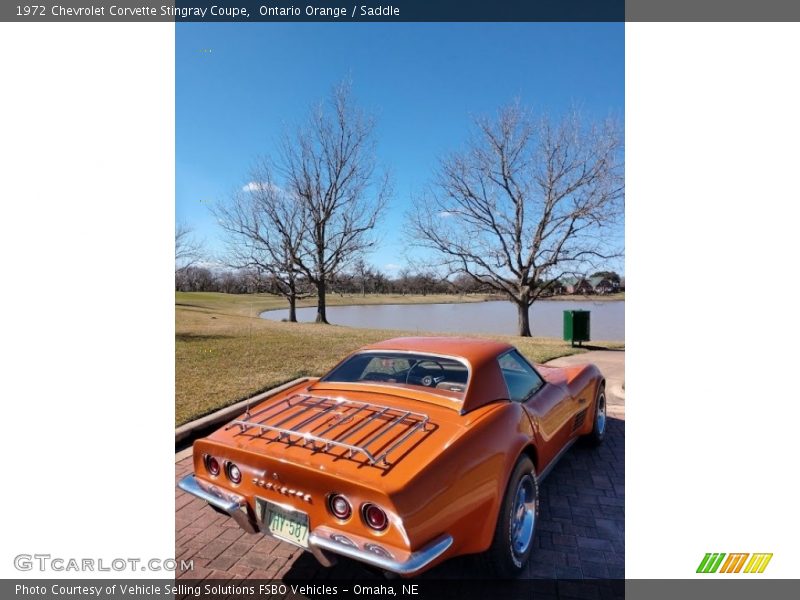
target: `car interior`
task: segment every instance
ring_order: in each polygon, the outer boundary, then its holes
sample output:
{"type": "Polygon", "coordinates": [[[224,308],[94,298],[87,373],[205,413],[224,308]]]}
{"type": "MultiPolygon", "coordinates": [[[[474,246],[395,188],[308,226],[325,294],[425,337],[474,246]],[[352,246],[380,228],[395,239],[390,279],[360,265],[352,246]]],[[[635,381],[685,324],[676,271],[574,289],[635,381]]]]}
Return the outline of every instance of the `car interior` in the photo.
{"type": "Polygon", "coordinates": [[[467,367],[459,361],[447,357],[413,355],[398,353],[366,353],[353,357],[337,368],[326,377],[326,381],[381,382],[411,385],[457,392],[465,392],[469,374],[467,367]]]}

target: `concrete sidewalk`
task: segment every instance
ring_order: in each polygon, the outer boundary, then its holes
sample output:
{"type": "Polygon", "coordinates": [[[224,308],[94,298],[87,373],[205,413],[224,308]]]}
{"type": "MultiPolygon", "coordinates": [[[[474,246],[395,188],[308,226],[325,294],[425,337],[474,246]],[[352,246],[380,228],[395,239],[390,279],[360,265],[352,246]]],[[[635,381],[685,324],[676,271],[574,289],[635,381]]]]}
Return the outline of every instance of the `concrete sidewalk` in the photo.
{"type": "Polygon", "coordinates": [[[624,392],[625,372],[625,350],[592,350],[585,353],[554,359],[546,364],[559,367],[588,363],[594,363],[606,377],[607,403],[607,412],[609,416],[625,420],[625,396],[624,392]]]}

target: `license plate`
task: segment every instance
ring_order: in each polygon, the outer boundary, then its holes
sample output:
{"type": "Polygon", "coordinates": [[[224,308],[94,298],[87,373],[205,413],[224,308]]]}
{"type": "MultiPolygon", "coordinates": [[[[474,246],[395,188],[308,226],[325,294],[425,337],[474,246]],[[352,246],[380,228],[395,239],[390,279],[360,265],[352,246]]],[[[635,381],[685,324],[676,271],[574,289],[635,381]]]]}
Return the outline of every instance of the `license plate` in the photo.
{"type": "Polygon", "coordinates": [[[261,506],[261,513],[264,525],[271,535],[307,549],[309,532],[308,515],[300,511],[284,507],[262,499],[258,499],[261,506]]]}

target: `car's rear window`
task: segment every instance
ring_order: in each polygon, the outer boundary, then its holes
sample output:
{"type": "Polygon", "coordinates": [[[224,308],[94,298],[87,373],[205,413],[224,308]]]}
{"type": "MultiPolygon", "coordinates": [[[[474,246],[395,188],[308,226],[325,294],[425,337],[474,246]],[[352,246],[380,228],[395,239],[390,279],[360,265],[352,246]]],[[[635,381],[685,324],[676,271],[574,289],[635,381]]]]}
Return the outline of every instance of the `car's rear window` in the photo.
{"type": "Polygon", "coordinates": [[[321,381],[381,384],[396,386],[408,386],[452,393],[463,395],[468,384],[469,370],[465,364],[453,358],[401,352],[376,352],[361,352],[350,357],[324,377],[321,381]]]}

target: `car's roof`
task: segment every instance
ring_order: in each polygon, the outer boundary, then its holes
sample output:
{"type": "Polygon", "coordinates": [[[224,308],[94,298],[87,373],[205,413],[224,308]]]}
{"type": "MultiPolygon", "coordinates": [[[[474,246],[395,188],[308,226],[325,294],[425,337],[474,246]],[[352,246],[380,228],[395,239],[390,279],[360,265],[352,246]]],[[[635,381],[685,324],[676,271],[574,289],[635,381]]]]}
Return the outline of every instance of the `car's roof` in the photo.
{"type": "Polygon", "coordinates": [[[367,345],[361,350],[394,350],[408,352],[417,352],[462,358],[472,365],[477,366],[489,359],[492,359],[514,347],[511,345],[487,339],[460,337],[399,337],[367,345]]]}
{"type": "MultiPolygon", "coordinates": [[[[399,337],[367,345],[358,350],[354,354],[373,351],[394,352],[415,352],[428,355],[455,358],[467,363],[470,372],[464,397],[453,407],[453,398],[445,398],[431,391],[415,390],[412,395],[417,396],[424,393],[426,397],[424,401],[450,408],[457,408],[462,414],[499,399],[508,398],[508,390],[499,368],[497,356],[515,348],[511,345],[487,339],[463,337],[442,337],[399,337]]],[[[375,384],[376,389],[388,387],[375,384]]]]}

